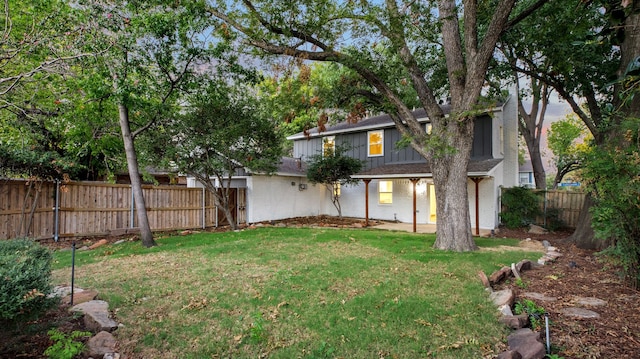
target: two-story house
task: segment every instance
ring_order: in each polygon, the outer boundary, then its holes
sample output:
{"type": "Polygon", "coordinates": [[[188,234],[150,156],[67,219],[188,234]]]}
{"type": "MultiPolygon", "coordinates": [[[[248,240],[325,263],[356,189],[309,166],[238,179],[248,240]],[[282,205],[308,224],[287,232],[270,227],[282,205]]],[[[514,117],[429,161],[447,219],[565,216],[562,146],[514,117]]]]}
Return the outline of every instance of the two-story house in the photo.
{"type": "MultiPolygon", "coordinates": [[[[360,185],[341,188],[340,192],[343,216],[366,217],[387,220],[396,220],[409,223],[415,221],[420,224],[435,223],[439,220],[436,210],[433,178],[428,162],[409,146],[401,147],[395,146],[402,138],[388,114],[364,119],[356,123],[340,123],[321,132],[314,129],[305,134],[301,133],[289,137],[294,143],[293,155],[303,161],[311,155],[321,153],[323,146],[346,143],[351,146],[350,155],[363,161],[365,165],[363,170],[351,177],[363,180],[360,185]],[[415,209],[413,205],[414,190],[416,198],[415,209]]],[[[476,118],[473,147],[468,169],[468,187],[471,223],[474,228],[493,229],[498,225],[498,219],[500,188],[518,185],[517,130],[517,109],[515,99],[511,98],[476,118]]],[[[414,111],[414,115],[425,127],[426,132],[430,130],[430,122],[423,109],[414,111]]],[[[448,105],[443,105],[446,114],[449,109],[448,105]]]]}
{"type": "MultiPolygon", "coordinates": [[[[351,146],[350,155],[360,159],[365,163],[363,170],[352,177],[362,180],[358,185],[340,187],[340,199],[343,215],[349,217],[394,220],[410,223],[427,224],[446,219],[437,217],[432,173],[426,160],[410,147],[398,147],[401,136],[388,114],[364,119],[356,123],[341,122],[318,133],[318,128],[288,137],[293,143],[293,158],[283,158],[276,174],[270,176],[254,173],[234,177],[234,187],[243,188],[246,195],[239,201],[239,218],[249,223],[302,216],[327,215],[337,215],[325,186],[308,184],[305,171],[305,160],[323,151],[324,146],[345,143],[351,146]]],[[[488,230],[497,228],[498,222],[500,187],[518,186],[517,129],[517,104],[513,97],[493,108],[488,109],[485,114],[476,118],[473,148],[468,168],[468,191],[472,228],[488,230]]],[[[431,123],[423,110],[416,110],[414,114],[428,131],[431,123]]]]}

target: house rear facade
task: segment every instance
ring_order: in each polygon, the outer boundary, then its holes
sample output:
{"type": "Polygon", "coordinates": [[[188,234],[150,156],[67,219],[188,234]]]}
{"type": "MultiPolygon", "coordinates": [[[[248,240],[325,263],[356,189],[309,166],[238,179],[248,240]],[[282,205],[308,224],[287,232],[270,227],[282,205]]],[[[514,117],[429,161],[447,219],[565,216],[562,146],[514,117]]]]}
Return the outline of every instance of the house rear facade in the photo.
{"type": "MultiPolygon", "coordinates": [[[[348,155],[363,160],[364,169],[352,177],[362,180],[358,185],[340,188],[340,200],[344,216],[364,217],[367,212],[370,218],[411,222],[415,221],[419,224],[434,224],[439,220],[447,220],[437,216],[432,172],[428,162],[410,146],[397,146],[402,137],[388,114],[364,119],[354,124],[344,122],[327,128],[321,132],[316,129],[287,138],[294,142],[293,156],[303,162],[311,156],[322,153],[324,146],[346,145],[350,148],[348,155]],[[414,190],[416,197],[416,207],[413,206],[414,190]]],[[[468,191],[472,227],[486,230],[495,229],[498,225],[500,187],[510,187],[518,185],[517,108],[515,99],[510,98],[475,119],[473,148],[468,168],[468,191]]],[[[428,132],[431,125],[423,109],[414,111],[414,115],[428,132]]],[[[446,113],[448,108],[443,106],[446,113]]]]}
{"type": "MultiPolygon", "coordinates": [[[[388,114],[364,119],[356,123],[339,123],[320,132],[316,129],[290,136],[288,140],[293,141],[293,158],[282,158],[278,171],[270,176],[252,173],[234,177],[233,187],[244,188],[246,195],[239,203],[239,217],[251,223],[302,216],[327,215],[337,215],[328,191],[323,185],[313,185],[306,180],[306,162],[314,155],[322,153],[324,146],[349,145],[348,155],[362,160],[364,164],[363,170],[352,177],[360,180],[357,185],[343,186],[340,190],[340,200],[343,216],[405,222],[421,224],[434,224],[438,221],[447,219],[438,217],[432,173],[428,162],[409,146],[399,147],[401,136],[388,114]]],[[[468,169],[468,193],[472,227],[477,231],[497,228],[501,187],[518,186],[517,104],[515,98],[511,97],[504,102],[476,118],[473,147],[468,169]]],[[[428,132],[431,124],[424,110],[415,110],[414,115],[428,132]]]]}

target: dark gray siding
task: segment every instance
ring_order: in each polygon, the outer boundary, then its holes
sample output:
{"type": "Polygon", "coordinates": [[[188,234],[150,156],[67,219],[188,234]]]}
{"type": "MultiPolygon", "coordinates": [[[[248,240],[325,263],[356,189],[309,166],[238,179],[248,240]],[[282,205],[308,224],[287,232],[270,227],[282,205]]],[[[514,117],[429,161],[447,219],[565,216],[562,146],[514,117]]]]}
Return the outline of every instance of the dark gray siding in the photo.
{"type": "MultiPolygon", "coordinates": [[[[401,136],[398,130],[394,127],[384,129],[384,156],[372,157],[367,157],[367,143],[368,131],[340,134],[335,135],[336,144],[350,144],[351,148],[349,155],[355,158],[361,159],[365,164],[365,169],[375,168],[386,164],[397,163],[410,163],[423,162],[426,160],[410,147],[397,148],[396,144],[401,140],[401,136]]],[[[474,128],[474,141],[471,155],[473,159],[481,159],[492,158],[492,119],[488,115],[477,119],[474,128]]],[[[294,157],[302,157],[305,161],[311,156],[321,153],[323,137],[315,137],[310,139],[302,139],[294,142],[294,157]]]]}

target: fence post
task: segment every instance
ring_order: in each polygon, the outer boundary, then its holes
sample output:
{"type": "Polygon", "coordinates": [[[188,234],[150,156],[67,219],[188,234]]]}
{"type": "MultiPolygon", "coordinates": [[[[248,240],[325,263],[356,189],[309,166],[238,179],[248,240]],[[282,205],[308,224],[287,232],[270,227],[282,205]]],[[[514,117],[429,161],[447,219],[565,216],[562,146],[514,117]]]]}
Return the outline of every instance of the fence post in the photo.
{"type": "Polygon", "coordinates": [[[130,216],[130,228],[134,228],[134,216],[135,204],[135,200],[134,196],[133,189],[132,185],[130,185],[131,197],[130,216]]]}
{"type": "Polygon", "coordinates": [[[202,229],[205,229],[206,227],[206,194],[204,186],[202,189],[202,229]]]}
{"type": "Polygon", "coordinates": [[[56,189],[55,198],[54,219],[54,241],[58,243],[59,237],[59,209],[60,205],[59,196],[59,187],[60,183],[59,180],[56,180],[56,189]]]}

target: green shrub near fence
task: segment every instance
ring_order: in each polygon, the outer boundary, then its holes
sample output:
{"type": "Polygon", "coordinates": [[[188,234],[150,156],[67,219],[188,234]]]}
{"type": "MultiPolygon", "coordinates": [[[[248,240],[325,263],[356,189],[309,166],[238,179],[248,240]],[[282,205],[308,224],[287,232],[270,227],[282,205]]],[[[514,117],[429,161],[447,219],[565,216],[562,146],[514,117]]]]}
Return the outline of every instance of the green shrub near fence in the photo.
{"type": "Polygon", "coordinates": [[[541,214],[540,207],[540,198],[533,190],[523,187],[512,187],[504,190],[502,194],[502,203],[503,209],[500,214],[501,222],[508,228],[518,228],[523,227],[535,222],[536,217],[541,214]]]}
{"type": "Polygon", "coordinates": [[[29,239],[0,240],[0,323],[15,324],[22,320],[35,317],[49,307],[53,300],[47,297],[52,288],[50,283],[52,254],[48,249],[29,239]]]}

